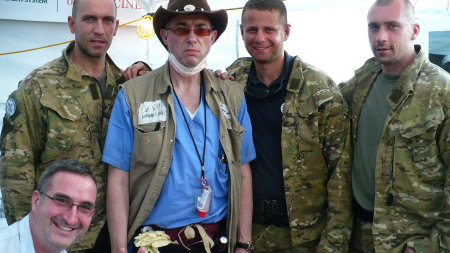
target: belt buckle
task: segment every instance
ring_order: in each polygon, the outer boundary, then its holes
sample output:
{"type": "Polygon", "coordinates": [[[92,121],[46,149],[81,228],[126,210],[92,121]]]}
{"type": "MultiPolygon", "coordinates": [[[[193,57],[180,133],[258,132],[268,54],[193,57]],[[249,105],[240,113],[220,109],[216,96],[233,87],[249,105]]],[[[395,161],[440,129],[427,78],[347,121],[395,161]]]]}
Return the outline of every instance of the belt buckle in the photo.
{"type": "Polygon", "coordinates": [[[264,211],[268,214],[273,216],[277,215],[278,211],[277,205],[277,201],[275,200],[264,200],[264,211]]]}

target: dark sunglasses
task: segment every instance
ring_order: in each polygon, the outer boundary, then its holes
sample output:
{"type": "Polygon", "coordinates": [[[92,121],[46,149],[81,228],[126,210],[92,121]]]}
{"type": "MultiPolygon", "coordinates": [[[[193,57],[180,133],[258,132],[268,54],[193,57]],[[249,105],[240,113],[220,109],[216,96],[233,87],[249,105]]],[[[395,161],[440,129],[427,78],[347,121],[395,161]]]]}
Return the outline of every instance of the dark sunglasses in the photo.
{"type": "Polygon", "coordinates": [[[201,27],[197,27],[193,29],[190,29],[186,27],[181,26],[177,26],[177,27],[168,28],[166,29],[171,31],[178,36],[183,36],[187,35],[192,31],[194,31],[194,34],[198,36],[209,36],[211,33],[211,29],[209,28],[201,27]]]}

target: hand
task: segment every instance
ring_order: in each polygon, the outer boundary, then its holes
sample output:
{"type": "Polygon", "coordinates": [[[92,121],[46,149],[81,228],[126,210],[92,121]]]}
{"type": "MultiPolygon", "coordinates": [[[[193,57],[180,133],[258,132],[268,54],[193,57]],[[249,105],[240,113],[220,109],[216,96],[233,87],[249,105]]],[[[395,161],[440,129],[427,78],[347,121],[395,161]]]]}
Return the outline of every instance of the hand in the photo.
{"type": "Polygon", "coordinates": [[[244,249],[240,248],[236,248],[234,252],[235,253],[248,253],[248,251],[244,249]]]}
{"type": "Polygon", "coordinates": [[[408,247],[407,246],[403,252],[404,253],[414,253],[415,252],[413,248],[408,247]]]}
{"type": "MultiPolygon", "coordinates": [[[[117,250],[111,249],[111,251],[113,253],[127,253],[127,249],[125,248],[121,248],[117,250]]],[[[144,250],[143,252],[145,252],[144,250]]]]}
{"type": "Polygon", "coordinates": [[[137,252],[138,253],[145,253],[145,248],[141,247],[140,247],[137,252]]]}
{"type": "Polygon", "coordinates": [[[222,72],[221,70],[217,70],[214,72],[216,76],[217,77],[223,80],[226,80],[227,78],[232,81],[234,81],[234,77],[233,76],[229,76],[228,78],[228,74],[227,72],[222,72]]]}
{"type": "Polygon", "coordinates": [[[142,75],[151,71],[143,62],[137,62],[127,68],[123,73],[123,77],[124,76],[126,80],[129,80],[142,75]]]}

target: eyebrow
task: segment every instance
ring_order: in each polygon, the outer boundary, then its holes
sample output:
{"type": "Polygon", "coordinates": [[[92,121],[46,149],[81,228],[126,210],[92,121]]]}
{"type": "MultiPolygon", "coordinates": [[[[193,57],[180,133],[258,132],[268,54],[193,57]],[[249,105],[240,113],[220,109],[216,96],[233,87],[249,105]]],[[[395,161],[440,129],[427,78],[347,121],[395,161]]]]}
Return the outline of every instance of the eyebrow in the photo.
{"type": "MultiPolygon", "coordinates": [[[[179,21],[175,23],[174,22],[174,26],[188,26],[188,22],[186,21],[179,21]]],[[[200,22],[194,22],[194,24],[192,25],[197,26],[209,26],[208,24],[202,21],[198,21],[200,22]]]]}

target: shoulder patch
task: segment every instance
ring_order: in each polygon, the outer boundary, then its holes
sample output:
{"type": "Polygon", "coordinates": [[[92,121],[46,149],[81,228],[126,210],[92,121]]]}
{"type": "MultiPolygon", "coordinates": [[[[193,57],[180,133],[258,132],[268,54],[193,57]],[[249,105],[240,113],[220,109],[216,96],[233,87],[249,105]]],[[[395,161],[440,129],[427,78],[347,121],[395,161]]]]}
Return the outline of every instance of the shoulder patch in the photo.
{"type": "Polygon", "coordinates": [[[14,98],[10,97],[10,99],[9,97],[6,103],[6,106],[5,111],[7,116],[10,117],[14,116],[16,113],[17,109],[16,100],[14,98]]]}

